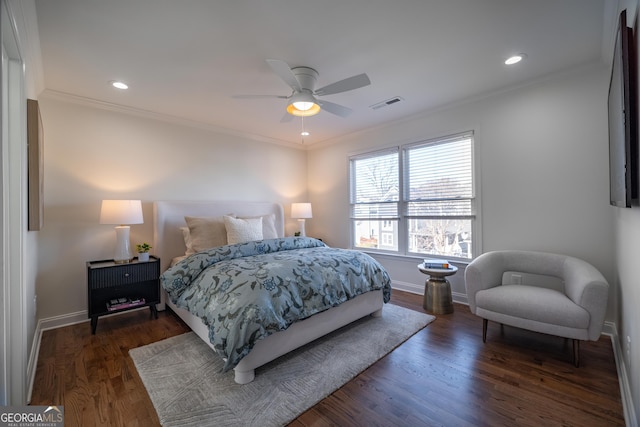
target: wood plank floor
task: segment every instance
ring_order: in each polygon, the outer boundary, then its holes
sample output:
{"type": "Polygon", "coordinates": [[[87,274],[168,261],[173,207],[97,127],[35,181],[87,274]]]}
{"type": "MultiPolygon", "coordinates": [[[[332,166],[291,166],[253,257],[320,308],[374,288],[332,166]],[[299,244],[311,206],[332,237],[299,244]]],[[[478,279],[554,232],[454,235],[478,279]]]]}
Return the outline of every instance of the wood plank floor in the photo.
{"type": "MultiPolygon", "coordinates": [[[[435,321],[357,377],[293,421],[292,426],[624,426],[623,410],[612,347],[609,338],[603,337],[597,342],[583,342],[581,346],[581,367],[575,368],[571,363],[571,341],[490,323],[486,344],[482,343],[482,321],[470,313],[468,307],[455,303],[455,313],[438,316],[435,321]]],[[[150,319],[149,311],[137,311],[100,319],[96,335],[91,335],[88,322],[43,332],[31,403],[35,405],[64,405],[66,426],[158,426],[159,421],[146,391],[128,354],[128,350],[189,331],[188,327],[169,311],[161,312],[157,320],[150,319]]],[[[422,296],[394,291],[391,303],[422,311],[422,296]]]]}

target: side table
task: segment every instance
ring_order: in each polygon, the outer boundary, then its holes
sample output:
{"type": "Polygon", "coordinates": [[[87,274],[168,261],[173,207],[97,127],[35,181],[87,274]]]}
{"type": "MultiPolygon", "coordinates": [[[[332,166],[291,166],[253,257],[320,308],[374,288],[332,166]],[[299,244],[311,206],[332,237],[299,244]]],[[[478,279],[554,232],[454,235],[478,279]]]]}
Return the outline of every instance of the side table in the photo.
{"type": "Polygon", "coordinates": [[[112,260],[91,261],[87,262],[88,304],[88,316],[91,320],[91,333],[95,334],[99,317],[108,314],[112,314],[146,306],[150,307],[151,315],[157,317],[156,304],[160,303],[160,259],[152,256],[149,261],[139,261],[136,257],[129,263],[116,263],[112,260]]]}
{"type": "Polygon", "coordinates": [[[435,314],[448,314],[454,311],[452,300],[451,286],[446,277],[455,274],[459,269],[453,265],[446,269],[434,268],[426,268],[423,264],[419,264],[418,268],[420,272],[429,275],[429,279],[425,282],[425,290],[423,304],[423,308],[428,312],[435,314]]]}

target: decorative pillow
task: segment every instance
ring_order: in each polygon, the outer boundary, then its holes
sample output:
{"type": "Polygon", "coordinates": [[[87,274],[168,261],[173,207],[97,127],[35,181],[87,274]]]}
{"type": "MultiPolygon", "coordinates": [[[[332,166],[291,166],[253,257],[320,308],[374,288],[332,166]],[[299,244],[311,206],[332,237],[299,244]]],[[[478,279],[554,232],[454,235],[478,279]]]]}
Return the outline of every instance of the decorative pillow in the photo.
{"type": "Polygon", "coordinates": [[[223,217],[196,217],[184,216],[188,227],[194,253],[215,247],[222,246],[227,244],[227,236],[223,217]]]}
{"type": "Polygon", "coordinates": [[[262,218],[262,227],[263,239],[271,239],[279,237],[276,230],[275,219],[275,214],[271,214],[258,217],[237,217],[240,218],[245,219],[262,218]]]}
{"type": "Polygon", "coordinates": [[[228,244],[244,243],[249,241],[262,240],[263,238],[263,221],[262,217],[241,219],[243,218],[237,218],[230,216],[224,216],[224,223],[226,228],[228,244]]]}
{"type": "Polygon", "coordinates": [[[193,248],[193,244],[189,229],[188,227],[179,227],[183,234],[183,237],[186,249],[185,255],[191,255],[195,253],[196,252],[193,248]]]}

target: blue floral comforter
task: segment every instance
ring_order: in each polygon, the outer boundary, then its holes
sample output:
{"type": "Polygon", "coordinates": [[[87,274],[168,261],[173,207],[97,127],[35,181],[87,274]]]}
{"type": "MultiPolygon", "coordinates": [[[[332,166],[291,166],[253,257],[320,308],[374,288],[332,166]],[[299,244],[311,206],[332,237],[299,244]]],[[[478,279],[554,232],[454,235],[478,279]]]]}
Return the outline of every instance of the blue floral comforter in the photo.
{"type": "Polygon", "coordinates": [[[279,331],[287,329],[292,323],[333,307],[368,291],[382,289],[384,302],[389,302],[391,289],[389,275],[377,261],[362,252],[328,247],[319,240],[303,237],[291,237],[250,242],[213,248],[190,256],[165,271],[161,277],[162,284],[173,303],[199,317],[209,328],[209,338],[215,349],[226,360],[224,371],[231,369],[253,348],[257,341],[279,331]]]}

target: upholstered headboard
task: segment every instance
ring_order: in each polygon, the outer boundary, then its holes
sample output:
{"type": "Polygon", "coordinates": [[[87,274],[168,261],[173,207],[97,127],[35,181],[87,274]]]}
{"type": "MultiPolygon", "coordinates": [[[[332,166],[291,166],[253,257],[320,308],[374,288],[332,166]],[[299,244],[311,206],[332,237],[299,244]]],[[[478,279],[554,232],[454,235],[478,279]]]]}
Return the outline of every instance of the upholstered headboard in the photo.
{"type": "Polygon", "coordinates": [[[186,250],[183,234],[181,228],[186,227],[185,216],[204,217],[214,217],[233,214],[239,217],[248,217],[275,214],[276,233],[280,237],[284,237],[284,214],[282,206],[278,203],[266,202],[216,201],[155,201],[154,206],[154,236],[153,253],[161,259],[161,271],[166,270],[170,265],[173,258],[184,255],[186,250]]]}

